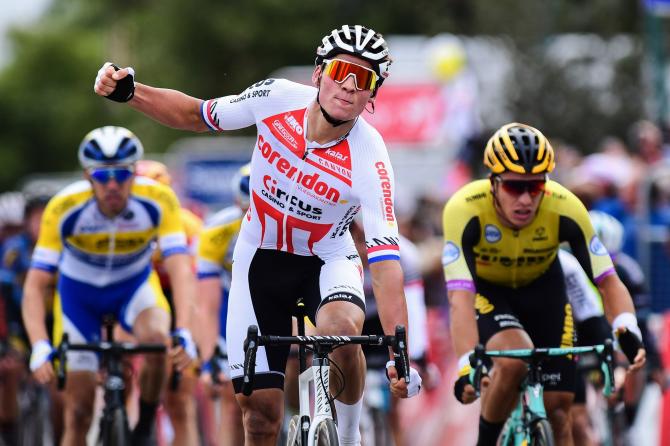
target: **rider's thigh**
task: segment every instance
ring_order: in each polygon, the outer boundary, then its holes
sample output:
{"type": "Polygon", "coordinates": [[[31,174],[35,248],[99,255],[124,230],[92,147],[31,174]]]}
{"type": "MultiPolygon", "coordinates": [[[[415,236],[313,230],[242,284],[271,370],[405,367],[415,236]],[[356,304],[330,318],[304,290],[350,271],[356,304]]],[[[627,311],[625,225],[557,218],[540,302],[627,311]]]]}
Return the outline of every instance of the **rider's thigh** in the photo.
{"type": "Polygon", "coordinates": [[[256,390],[248,397],[240,393],[236,394],[237,401],[241,408],[242,412],[244,426],[247,433],[254,435],[270,435],[274,433],[278,433],[283,420],[283,407],[284,403],[283,390],[274,388],[256,390]]]}
{"type": "MultiPolygon", "coordinates": [[[[487,343],[486,350],[528,349],[533,347],[533,343],[528,335],[525,331],[518,329],[507,329],[494,334],[487,343]]],[[[491,375],[494,381],[509,383],[519,382],[527,372],[527,366],[522,360],[509,358],[493,358],[494,365],[493,370],[491,375]]]]}

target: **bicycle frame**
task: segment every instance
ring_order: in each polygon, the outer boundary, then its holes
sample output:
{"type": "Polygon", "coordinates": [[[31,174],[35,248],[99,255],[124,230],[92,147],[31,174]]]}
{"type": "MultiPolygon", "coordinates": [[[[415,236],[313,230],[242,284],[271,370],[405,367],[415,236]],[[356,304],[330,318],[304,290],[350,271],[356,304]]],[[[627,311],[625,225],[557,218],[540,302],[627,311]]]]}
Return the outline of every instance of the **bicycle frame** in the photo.
{"type": "Polygon", "coordinates": [[[613,348],[612,343],[609,339],[602,345],[561,348],[546,348],[524,349],[492,351],[485,351],[483,346],[477,346],[471,360],[472,369],[470,379],[475,386],[476,393],[479,397],[479,383],[486,372],[483,361],[485,356],[494,358],[500,357],[520,359],[526,361],[528,365],[528,373],[521,386],[521,393],[518,403],[505,424],[502,435],[502,445],[514,444],[518,446],[530,444],[531,428],[539,420],[546,420],[547,416],[543,398],[544,386],[542,382],[541,369],[541,363],[549,357],[564,356],[587,353],[596,353],[600,361],[600,368],[604,376],[603,395],[610,396],[613,391],[613,348]]]}
{"type": "Polygon", "coordinates": [[[406,332],[404,327],[397,325],[395,336],[379,336],[375,335],[357,336],[304,336],[304,318],[298,316],[298,336],[259,336],[257,326],[249,326],[247,337],[244,344],[245,355],[242,393],[249,397],[253,391],[253,381],[255,373],[255,363],[256,351],[259,346],[297,344],[299,348],[300,373],[299,378],[299,392],[300,428],[301,445],[308,446],[313,446],[314,442],[315,432],[321,421],[333,418],[329,384],[330,362],[327,355],[338,346],[356,344],[363,345],[392,346],[396,357],[396,367],[399,377],[405,377],[408,381],[409,364],[406,345],[406,332]],[[311,346],[314,353],[312,364],[308,369],[306,365],[306,346],[311,346]],[[314,390],[314,406],[313,420],[311,415],[310,390],[312,385],[314,390]]]}

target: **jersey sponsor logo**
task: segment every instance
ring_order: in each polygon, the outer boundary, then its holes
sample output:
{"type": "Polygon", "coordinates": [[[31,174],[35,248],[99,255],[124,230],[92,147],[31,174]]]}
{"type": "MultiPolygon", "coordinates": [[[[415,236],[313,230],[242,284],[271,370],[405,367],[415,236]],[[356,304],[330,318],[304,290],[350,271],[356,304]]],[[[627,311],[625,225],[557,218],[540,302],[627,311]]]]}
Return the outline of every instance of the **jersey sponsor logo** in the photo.
{"type": "Polygon", "coordinates": [[[320,220],[323,212],[321,208],[314,207],[310,204],[303,201],[299,198],[288,193],[277,187],[277,180],[273,179],[270,175],[265,175],[263,178],[263,184],[266,189],[261,191],[261,193],[272,202],[276,204],[284,210],[288,204],[288,211],[294,213],[299,216],[314,220],[320,220]]]}
{"type": "Polygon", "coordinates": [[[536,228],[534,232],[534,236],[531,241],[544,241],[548,240],[548,236],[546,232],[546,228],[543,226],[536,228]]]}
{"type": "Polygon", "coordinates": [[[391,237],[375,238],[373,237],[370,241],[366,240],[366,246],[369,251],[373,251],[377,248],[380,247],[399,246],[399,237],[391,237]]]}
{"type": "Polygon", "coordinates": [[[273,127],[277,130],[283,139],[288,143],[295,149],[299,149],[298,141],[294,138],[278,119],[275,119],[272,123],[273,127]]]}
{"type": "Polygon", "coordinates": [[[309,191],[331,203],[337,203],[340,199],[340,192],[323,181],[320,181],[320,176],[318,172],[311,174],[306,174],[301,171],[299,171],[297,167],[293,166],[289,160],[281,155],[278,151],[273,150],[270,144],[264,139],[262,135],[258,135],[258,147],[263,157],[272,165],[274,165],[276,170],[290,180],[294,181],[305,190],[309,191]]]}
{"type": "Polygon", "coordinates": [[[393,206],[392,189],[391,181],[388,170],[383,162],[380,161],[375,163],[382,192],[382,209],[386,220],[391,225],[395,224],[395,219],[393,206]]]}
{"type": "Polygon", "coordinates": [[[298,157],[304,157],[305,153],[305,140],[303,136],[304,130],[299,123],[304,120],[305,110],[303,109],[270,116],[262,121],[268,128],[273,135],[293,153],[298,157]]]}
{"type": "Polygon", "coordinates": [[[590,251],[595,255],[599,256],[603,256],[608,255],[607,249],[597,236],[598,235],[594,235],[590,241],[589,246],[590,251]]]}
{"type": "Polygon", "coordinates": [[[460,250],[456,244],[450,241],[447,241],[444,246],[442,254],[442,262],[443,266],[450,264],[457,260],[460,256],[460,250]]]}
{"type": "Polygon", "coordinates": [[[481,199],[485,197],[486,197],[486,193],[477,193],[479,194],[472,195],[465,198],[466,202],[470,202],[481,199]]]}
{"type": "Polygon", "coordinates": [[[294,231],[298,231],[302,234],[306,233],[309,234],[307,241],[307,247],[313,255],[313,245],[324,237],[328,232],[332,226],[331,224],[323,224],[306,221],[290,215],[285,215],[282,211],[275,208],[266,202],[254,191],[252,190],[253,208],[257,214],[262,227],[262,240],[269,234],[276,234],[276,246],[278,250],[283,250],[286,243],[286,251],[290,252],[294,252],[293,238],[294,231]],[[274,230],[268,230],[268,225],[272,224],[271,219],[275,224],[274,230]]]}
{"type": "Polygon", "coordinates": [[[266,79],[258,82],[250,86],[240,94],[230,100],[230,103],[235,103],[240,102],[247,99],[258,97],[268,97],[271,91],[270,89],[253,90],[262,86],[268,86],[274,83],[275,79],[266,79]]]}
{"type": "Polygon", "coordinates": [[[287,112],[284,116],[284,120],[292,129],[295,132],[299,135],[303,135],[304,131],[304,129],[293,115],[287,112]]]}
{"type": "Polygon", "coordinates": [[[505,267],[517,267],[537,265],[543,263],[548,260],[553,258],[551,254],[543,255],[538,255],[520,256],[515,258],[507,256],[502,256],[492,255],[475,251],[476,262],[480,265],[489,265],[494,263],[498,263],[505,267]]]}
{"type": "Polygon", "coordinates": [[[314,150],[309,154],[314,156],[306,158],[306,162],[332,175],[342,181],[348,186],[352,186],[351,175],[351,165],[350,148],[348,142],[345,140],[335,146],[324,150],[314,150]]]}
{"type": "Polygon", "coordinates": [[[341,237],[347,232],[350,225],[361,206],[355,205],[357,206],[352,206],[347,210],[342,218],[335,227],[334,231],[330,234],[330,238],[333,239],[341,237]]]}
{"type": "Polygon", "coordinates": [[[495,243],[501,240],[502,236],[500,229],[496,227],[497,226],[491,224],[487,224],[484,229],[485,239],[490,243],[495,243]]]}

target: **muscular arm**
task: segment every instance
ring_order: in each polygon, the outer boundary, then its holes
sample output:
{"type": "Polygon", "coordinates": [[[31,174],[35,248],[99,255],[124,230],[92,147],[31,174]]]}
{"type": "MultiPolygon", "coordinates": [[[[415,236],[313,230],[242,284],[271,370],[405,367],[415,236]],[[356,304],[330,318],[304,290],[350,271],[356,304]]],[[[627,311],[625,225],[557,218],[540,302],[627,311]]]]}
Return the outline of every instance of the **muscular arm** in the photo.
{"type": "Polygon", "coordinates": [[[200,108],[203,101],[185,94],[176,90],[151,87],[140,83],[136,83],[134,98],[127,103],[133,108],[139,111],[166,126],[178,129],[199,132],[207,132],[208,128],[201,118],[200,108]]]}
{"type": "Polygon", "coordinates": [[[211,358],[216,347],[218,334],[220,330],[219,323],[219,316],[222,296],[221,289],[221,280],[217,277],[207,277],[198,280],[197,287],[198,304],[197,307],[198,317],[197,332],[198,342],[202,358],[207,359],[211,358]]]}
{"type": "Polygon", "coordinates": [[[49,340],[45,322],[46,312],[45,303],[49,297],[49,293],[52,289],[52,285],[54,278],[54,274],[43,270],[31,268],[28,272],[24,285],[22,305],[22,315],[25,327],[30,340],[31,344],[41,340],[49,340]]]}
{"type": "Polygon", "coordinates": [[[475,305],[475,295],[471,291],[463,290],[453,290],[448,292],[448,296],[450,308],[450,329],[456,355],[459,358],[474,348],[477,343],[479,338],[476,320],[475,305]]]}
{"type": "Polygon", "coordinates": [[[191,262],[190,257],[186,254],[173,254],[164,259],[164,265],[168,273],[173,294],[175,319],[175,327],[180,328],[191,328],[191,318],[193,307],[193,299],[195,295],[195,279],[191,267],[191,262]]]}
{"type": "Polygon", "coordinates": [[[411,336],[409,331],[411,327],[407,327],[408,321],[407,307],[404,294],[403,275],[399,260],[386,260],[373,263],[369,265],[372,278],[373,291],[377,301],[378,310],[383,329],[385,334],[395,334],[395,325],[402,325],[408,328],[407,335],[411,336]]]}
{"type": "Polygon", "coordinates": [[[598,288],[603,298],[603,302],[605,314],[608,320],[611,324],[616,316],[624,312],[635,314],[635,311],[632,299],[627,289],[616,274],[611,274],[601,279],[598,288]]]}

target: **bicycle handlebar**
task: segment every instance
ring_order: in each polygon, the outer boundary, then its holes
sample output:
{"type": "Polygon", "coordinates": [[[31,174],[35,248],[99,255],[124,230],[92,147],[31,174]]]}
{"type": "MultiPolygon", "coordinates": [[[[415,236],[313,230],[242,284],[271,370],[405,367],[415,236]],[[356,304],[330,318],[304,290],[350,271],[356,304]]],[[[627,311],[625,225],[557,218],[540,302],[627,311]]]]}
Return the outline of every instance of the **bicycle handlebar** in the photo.
{"type": "Polygon", "coordinates": [[[604,383],[603,394],[607,396],[611,395],[613,388],[613,344],[610,339],[606,339],[603,344],[587,346],[560,348],[543,348],[500,350],[486,351],[484,347],[480,344],[475,347],[474,352],[470,356],[470,363],[472,370],[470,376],[471,383],[475,389],[477,396],[479,396],[480,388],[480,381],[487,373],[485,362],[485,357],[498,357],[511,358],[523,360],[529,363],[540,361],[548,357],[555,356],[566,356],[572,354],[589,353],[593,352],[597,354],[601,365],[601,370],[604,376],[604,383]]]}
{"type": "Polygon", "coordinates": [[[59,362],[56,366],[57,383],[59,391],[63,389],[66,381],[67,358],[66,351],[89,351],[103,354],[104,355],[124,355],[146,353],[165,353],[167,349],[165,345],[161,344],[140,344],[121,342],[113,342],[105,341],[89,343],[81,343],[71,344],[67,333],[63,334],[61,342],[56,350],[54,357],[59,362]]]}
{"type": "Polygon", "coordinates": [[[245,353],[242,392],[245,396],[250,396],[253,391],[253,384],[255,373],[255,365],[256,353],[259,346],[306,345],[330,348],[353,344],[362,345],[377,346],[381,347],[386,346],[393,348],[395,361],[399,379],[404,377],[409,385],[409,360],[406,341],[406,328],[400,325],[396,326],[395,335],[332,336],[328,335],[302,336],[282,336],[258,335],[258,326],[252,325],[248,328],[247,337],[244,342],[244,349],[245,353]]]}

